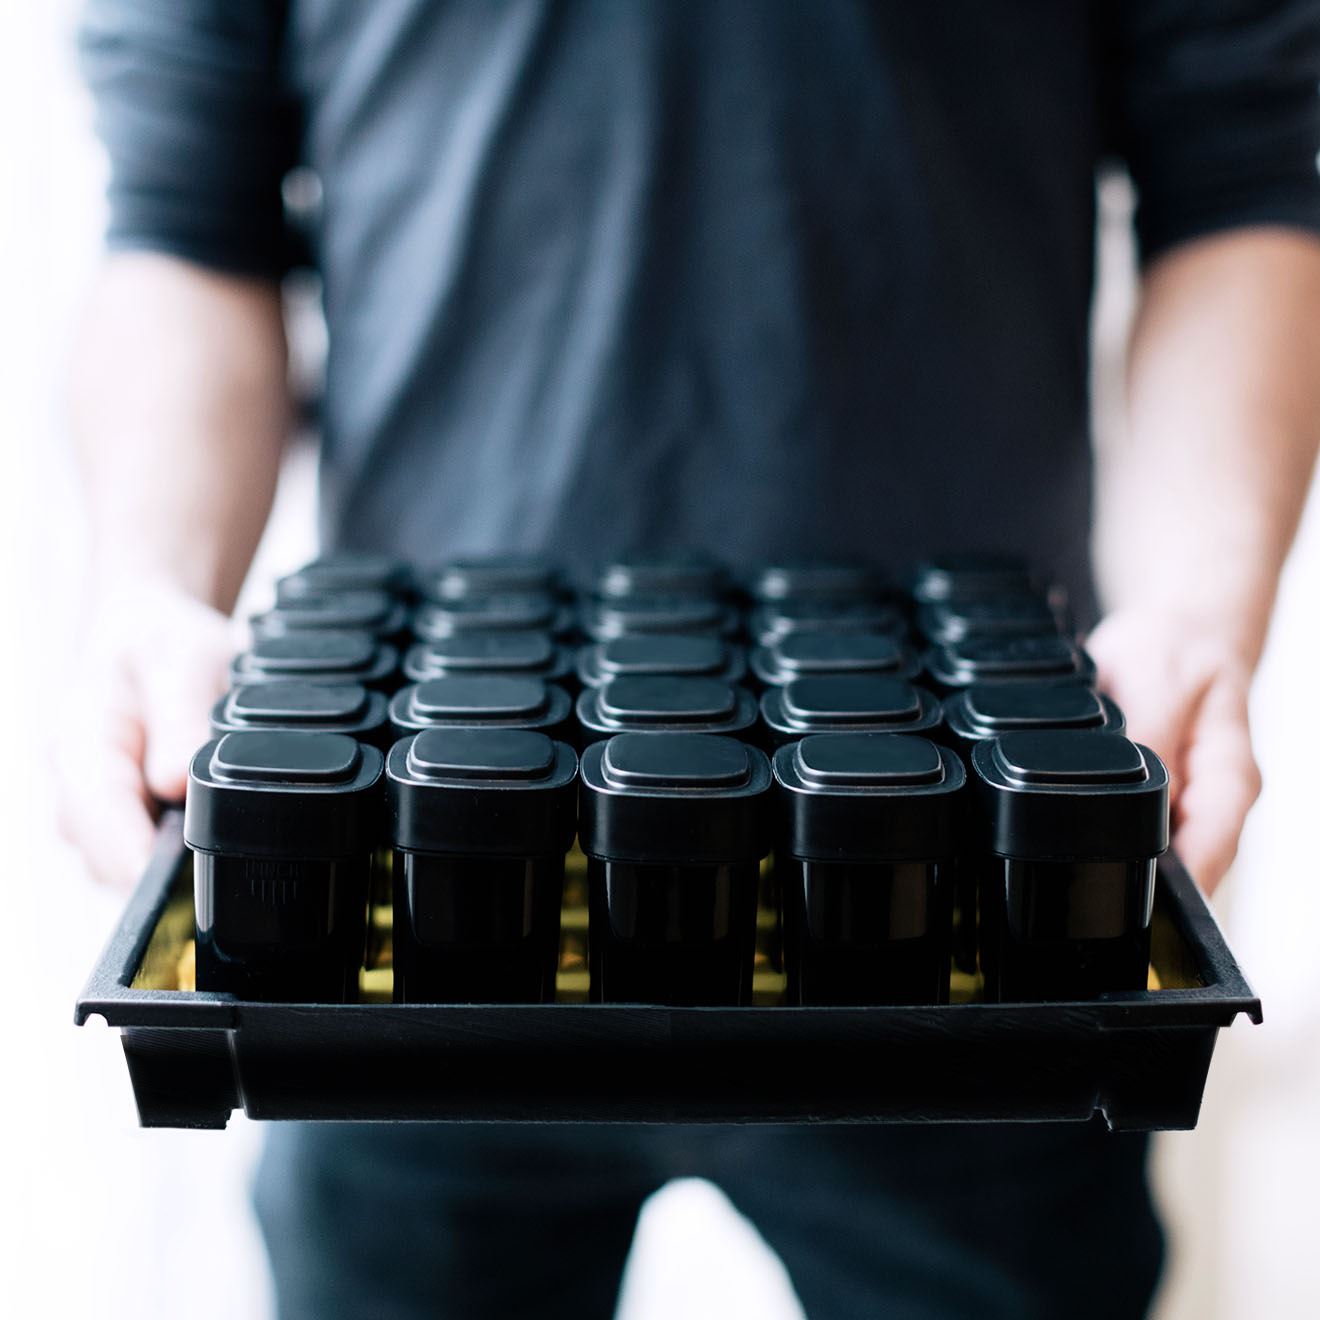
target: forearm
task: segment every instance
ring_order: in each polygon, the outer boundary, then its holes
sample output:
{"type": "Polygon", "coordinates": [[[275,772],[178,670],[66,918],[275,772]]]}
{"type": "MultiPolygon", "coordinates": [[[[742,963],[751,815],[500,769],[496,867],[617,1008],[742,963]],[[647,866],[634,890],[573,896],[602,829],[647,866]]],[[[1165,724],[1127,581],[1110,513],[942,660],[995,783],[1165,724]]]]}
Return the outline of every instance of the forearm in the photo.
{"type": "Polygon", "coordinates": [[[87,505],[95,585],[109,590],[124,582],[164,580],[225,611],[232,608],[269,513],[289,417],[284,333],[278,288],[272,283],[211,273],[177,259],[146,253],[110,255],[94,289],[75,361],[73,388],[73,428],[87,505]]]}
{"type": "Polygon", "coordinates": [[[1190,630],[1214,637],[1249,669],[1259,660],[1280,575],[1309,487],[1320,435],[1320,241],[1300,233],[1261,229],[1208,238],[1176,249],[1156,262],[1145,277],[1130,350],[1127,431],[1104,455],[1098,549],[1102,589],[1107,609],[1177,615],[1190,630]]]}

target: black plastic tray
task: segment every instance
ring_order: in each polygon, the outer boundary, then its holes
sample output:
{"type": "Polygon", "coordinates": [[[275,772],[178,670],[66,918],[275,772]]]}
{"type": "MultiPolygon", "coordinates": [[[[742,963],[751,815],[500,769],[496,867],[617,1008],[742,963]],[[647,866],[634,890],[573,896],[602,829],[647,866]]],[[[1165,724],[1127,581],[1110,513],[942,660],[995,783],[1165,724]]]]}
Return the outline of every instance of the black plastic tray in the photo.
{"type": "Polygon", "coordinates": [[[184,919],[188,860],[179,812],[162,821],[157,851],[76,1005],[79,1025],[95,1014],[120,1031],[143,1126],[222,1128],[236,1107],[259,1119],[569,1122],[903,1122],[1085,1121],[1100,1112],[1114,1130],[1194,1128],[1217,1033],[1242,1013],[1259,1024],[1262,1010],[1198,890],[1173,858],[1160,865],[1152,961],[1161,988],[1072,1003],[1018,1005],[966,1002],[937,1007],[815,1008],[671,1008],[560,1003],[540,1006],[300,1005],[242,1002],[220,994],[141,987],[158,925],[184,919]]]}

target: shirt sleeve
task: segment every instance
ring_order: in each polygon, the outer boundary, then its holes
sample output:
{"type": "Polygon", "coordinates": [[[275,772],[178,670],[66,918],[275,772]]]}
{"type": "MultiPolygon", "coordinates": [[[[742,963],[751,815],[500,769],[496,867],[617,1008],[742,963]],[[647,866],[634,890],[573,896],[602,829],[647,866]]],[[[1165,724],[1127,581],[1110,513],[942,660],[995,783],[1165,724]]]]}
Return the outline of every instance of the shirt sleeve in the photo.
{"type": "Polygon", "coordinates": [[[284,174],[297,163],[300,134],[296,103],[281,78],[287,0],[87,0],[78,40],[81,60],[94,103],[96,129],[109,155],[107,243],[113,248],[151,249],[171,253],[214,268],[259,276],[279,276],[289,264],[281,190],[284,174]]]}
{"type": "Polygon", "coordinates": [[[1100,8],[1108,42],[1103,94],[1107,106],[1110,144],[1126,163],[1138,191],[1137,235],[1145,261],[1174,244],[1205,234],[1245,225],[1278,224],[1320,232],[1320,0],[1104,0],[1100,8]]]}

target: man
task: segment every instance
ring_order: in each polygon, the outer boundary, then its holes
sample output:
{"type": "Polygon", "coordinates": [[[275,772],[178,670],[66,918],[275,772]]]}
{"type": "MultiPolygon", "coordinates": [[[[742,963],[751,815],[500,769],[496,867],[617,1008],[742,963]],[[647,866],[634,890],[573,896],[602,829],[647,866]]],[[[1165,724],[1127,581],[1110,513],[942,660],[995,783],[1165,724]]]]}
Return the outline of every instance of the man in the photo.
{"type": "MultiPolygon", "coordinates": [[[[1227,869],[1257,784],[1245,713],[1248,687],[1314,460],[1320,412],[1320,13],[1310,0],[892,4],[731,1],[709,4],[270,0],[91,0],[83,49],[112,166],[110,247],[79,360],[77,416],[95,537],[101,641],[89,668],[101,721],[99,794],[79,798],[68,827],[110,880],[132,877],[150,840],[150,797],[177,797],[228,647],[224,625],[269,508],[288,413],[278,280],[287,265],[280,181],[299,162],[317,172],[324,199],[311,237],[331,336],[321,439],[324,540],[436,560],[448,552],[531,548],[581,564],[601,547],[704,545],[735,561],[775,552],[859,552],[895,562],[958,544],[1022,550],[1061,573],[1088,624],[1096,617],[1089,560],[1088,330],[1096,162],[1111,151],[1129,166],[1140,193],[1141,302],[1131,346],[1127,441],[1105,474],[1106,615],[1089,639],[1107,686],[1174,772],[1177,848],[1207,890],[1227,869]]],[[[1144,1184],[1142,1143],[1090,1130],[503,1131],[282,1129],[273,1134],[258,1194],[284,1316],[608,1315],[640,1199],[675,1172],[703,1172],[719,1181],[783,1256],[809,1316],[1123,1317],[1143,1314],[1158,1271],[1159,1237],[1144,1184]]]]}

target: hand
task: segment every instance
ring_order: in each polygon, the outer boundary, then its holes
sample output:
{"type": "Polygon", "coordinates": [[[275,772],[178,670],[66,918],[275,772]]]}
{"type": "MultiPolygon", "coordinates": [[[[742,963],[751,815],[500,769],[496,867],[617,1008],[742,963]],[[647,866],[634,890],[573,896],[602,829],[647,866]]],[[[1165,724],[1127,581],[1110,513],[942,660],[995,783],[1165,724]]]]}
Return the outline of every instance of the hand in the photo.
{"type": "Polygon", "coordinates": [[[1098,665],[1100,685],[1126,713],[1129,737],[1151,747],[1167,765],[1171,779],[1173,846],[1192,875],[1207,893],[1213,893],[1234,860],[1246,815],[1260,793],[1261,777],[1252,750],[1248,714],[1251,667],[1222,634],[1203,622],[1134,610],[1120,610],[1107,617],[1092,633],[1086,645],[1098,665]]]}
{"type": "Polygon", "coordinates": [[[92,613],[87,655],[80,663],[68,720],[59,733],[56,749],[57,790],[61,831],[82,855],[96,880],[128,890],[142,873],[152,847],[157,802],[182,801],[190,758],[207,738],[209,708],[225,689],[227,665],[233,649],[228,618],[168,583],[135,584],[106,593],[92,613]]]}

